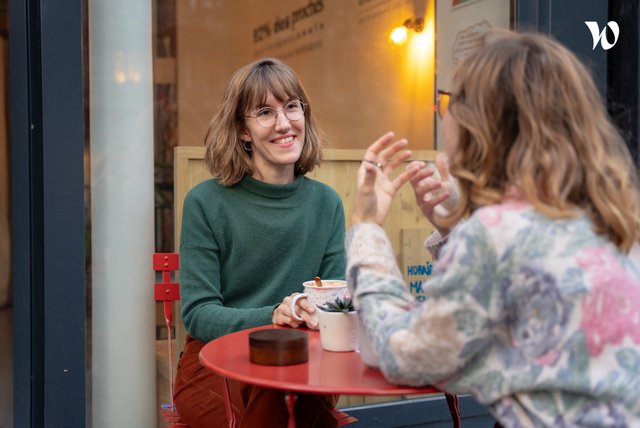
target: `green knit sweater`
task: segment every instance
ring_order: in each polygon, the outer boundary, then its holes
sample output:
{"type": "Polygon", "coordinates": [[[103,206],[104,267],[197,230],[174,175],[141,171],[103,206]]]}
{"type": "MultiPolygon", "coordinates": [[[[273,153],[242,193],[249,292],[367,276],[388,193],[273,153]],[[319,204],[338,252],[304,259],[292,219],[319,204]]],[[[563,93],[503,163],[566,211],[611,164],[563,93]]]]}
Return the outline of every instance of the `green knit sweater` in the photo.
{"type": "Polygon", "coordinates": [[[182,318],[189,334],[198,340],[205,342],[237,330],[271,323],[273,307],[293,292],[304,290],[302,283],[317,276],[328,279],[343,279],[345,275],[344,237],[345,233],[344,212],[339,195],[328,186],[303,176],[297,176],[293,183],[282,185],[268,184],[246,176],[237,184],[227,188],[211,178],[190,190],[184,201],[180,249],[180,271],[182,318]]]}

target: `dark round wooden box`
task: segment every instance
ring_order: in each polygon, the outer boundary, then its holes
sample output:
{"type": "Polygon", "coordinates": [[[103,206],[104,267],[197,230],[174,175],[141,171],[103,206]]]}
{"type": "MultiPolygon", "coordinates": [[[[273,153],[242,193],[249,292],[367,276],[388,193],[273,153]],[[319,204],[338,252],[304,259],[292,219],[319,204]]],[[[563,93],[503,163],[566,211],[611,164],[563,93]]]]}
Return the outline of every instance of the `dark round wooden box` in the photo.
{"type": "Polygon", "coordinates": [[[308,334],[302,331],[293,329],[270,329],[257,331],[249,333],[250,361],[256,364],[278,366],[297,364],[308,361],[308,334]]]}

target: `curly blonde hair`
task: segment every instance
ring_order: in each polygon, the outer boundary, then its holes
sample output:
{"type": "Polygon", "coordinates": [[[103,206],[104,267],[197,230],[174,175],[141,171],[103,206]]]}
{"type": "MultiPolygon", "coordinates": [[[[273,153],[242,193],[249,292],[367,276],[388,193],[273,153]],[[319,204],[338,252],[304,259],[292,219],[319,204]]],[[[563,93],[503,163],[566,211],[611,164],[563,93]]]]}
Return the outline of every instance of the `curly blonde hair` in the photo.
{"type": "Polygon", "coordinates": [[[295,174],[305,174],[322,162],[322,141],[314,119],[308,97],[299,79],[290,67],[276,58],[264,58],[242,67],[234,73],[227,85],[220,108],[211,120],[205,139],[205,153],[204,162],[211,174],[225,186],[231,186],[237,183],[247,174],[253,174],[255,167],[251,152],[244,149],[240,134],[246,130],[245,116],[252,109],[264,104],[269,91],[280,102],[299,98],[305,105],[305,137],[301,154],[295,166],[295,174]]]}
{"type": "Polygon", "coordinates": [[[639,238],[640,224],[640,202],[637,171],[623,139],[610,119],[590,74],[585,66],[567,49],[547,36],[500,31],[487,34],[485,46],[469,56],[459,64],[453,77],[452,96],[449,112],[458,123],[460,134],[457,148],[451,156],[451,173],[458,178],[462,202],[444,223],[451,225],[485,205],[500,203],[511,186],[515,186],[537,211],[552,218],[570,218],[585,213],[593,223],[594,232],[605,236],[621,250],[628,251],[639,238]]]}

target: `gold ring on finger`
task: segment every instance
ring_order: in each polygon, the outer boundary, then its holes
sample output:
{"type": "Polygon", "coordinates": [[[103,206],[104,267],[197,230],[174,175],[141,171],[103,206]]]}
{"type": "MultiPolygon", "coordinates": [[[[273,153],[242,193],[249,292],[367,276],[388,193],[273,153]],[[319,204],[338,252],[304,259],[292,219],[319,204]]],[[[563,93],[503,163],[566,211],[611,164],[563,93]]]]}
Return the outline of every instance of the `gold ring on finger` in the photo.
{"type": "Polygon", "coordinates": [[[376,162],[368,159],[363,159],[363,161],[367,162],[381,169],[383,166],[380,162],[376,162]]]}

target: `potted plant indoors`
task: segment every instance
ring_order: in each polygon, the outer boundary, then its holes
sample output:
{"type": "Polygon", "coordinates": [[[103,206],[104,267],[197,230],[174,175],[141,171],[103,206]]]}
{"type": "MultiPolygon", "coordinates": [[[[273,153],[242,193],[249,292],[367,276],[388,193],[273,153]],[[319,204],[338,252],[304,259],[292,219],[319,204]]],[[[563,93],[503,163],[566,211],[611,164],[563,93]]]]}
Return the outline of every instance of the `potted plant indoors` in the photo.
{"type": "Polygon", "coordinates": [[[344,352],[357,350],[358,346],[358,320],[356,312],[350,297],[343,298],[339,297],[323,305],[319,305],[317,313],[322,347],[328,351],[344,352]]]}

